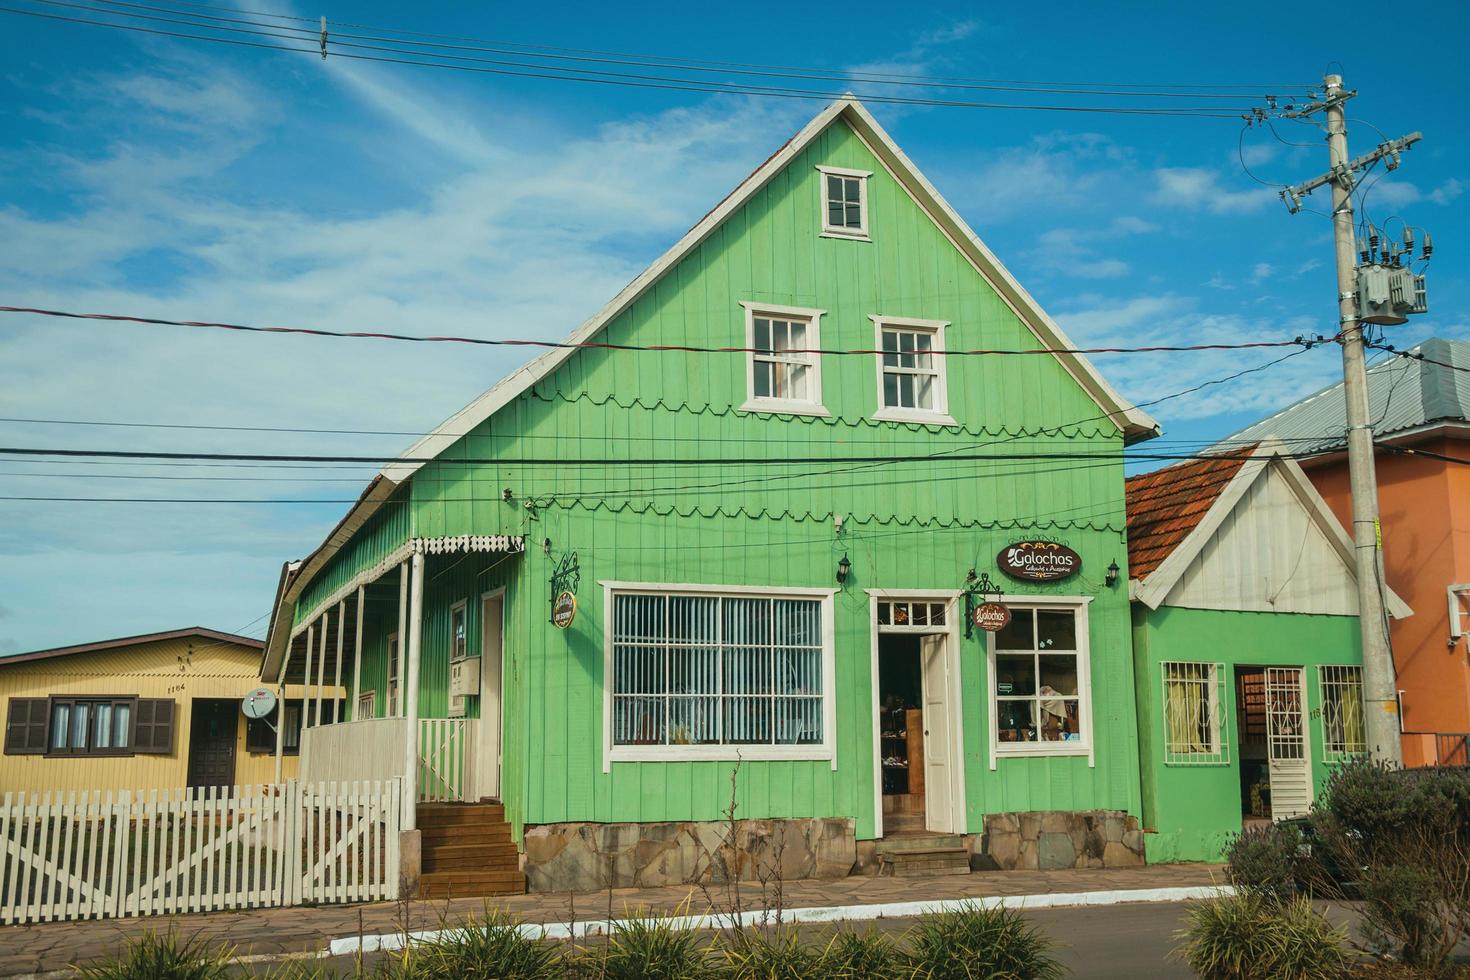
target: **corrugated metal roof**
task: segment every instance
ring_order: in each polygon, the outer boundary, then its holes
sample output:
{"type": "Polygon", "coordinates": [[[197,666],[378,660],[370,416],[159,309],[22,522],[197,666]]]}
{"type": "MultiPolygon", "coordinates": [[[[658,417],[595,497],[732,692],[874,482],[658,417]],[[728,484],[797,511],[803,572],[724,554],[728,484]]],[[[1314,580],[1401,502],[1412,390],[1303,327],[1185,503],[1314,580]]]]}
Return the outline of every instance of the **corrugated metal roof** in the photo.
{"type": "Polygon", "coordinates": [[[1223,491],[1257,447],[1250,445],[1232,450],[1232,455],[1202,458],[1127,478],[1126,485],[1129,573],[1133,579],[1142,580],[1158,568],[1200,523],[1223,491]]]}
{"type": "Polygon", "coordinates": [[[264,648],[264,641],[250,637],[196,626],[145,634],[22,653],[0,658],[0,665],[17,663],[117,649],[172,640],[197,638],[246,647],[259,650],[264,648]]]}
{"type": "MultiPolygon", "coordinates": [[[[1368,366],[1370,418],[1377,436],[1398,433],[1446,420],[1465,420],[1470,417],[1470,343],[1433,337],[1407,351],[1425,357],[1425,361],[1390,354],[1368,366]]],[[[1341,381],[1304,398],[1281,411],[1228,437],[1214,448],[1258,440],[1269,434],[1277,436],[1295,453],[1324,452],[1344,446],[1345,406],[1341,381]]]]}

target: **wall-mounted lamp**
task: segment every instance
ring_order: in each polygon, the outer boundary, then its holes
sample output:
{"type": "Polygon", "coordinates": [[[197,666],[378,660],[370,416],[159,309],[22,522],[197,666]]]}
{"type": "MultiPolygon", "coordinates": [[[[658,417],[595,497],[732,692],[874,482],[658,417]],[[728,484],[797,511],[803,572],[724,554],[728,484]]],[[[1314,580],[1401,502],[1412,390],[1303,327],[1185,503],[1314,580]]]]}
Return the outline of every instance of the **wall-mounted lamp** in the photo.
{"type": "Polygon", "coordinates": [[[1120,574],[1120,568],[1115,560],[1110,563],[1106,571],[1105,583],[1109,588],[1113,587],[1117,584],[1120,574]]]}
{"type": "Polygon", "coordinates": [[[836,581],[840,584],[845,584],[850,574],[852,566],[847,554],[845,553],[837,564],[836,581]]]}

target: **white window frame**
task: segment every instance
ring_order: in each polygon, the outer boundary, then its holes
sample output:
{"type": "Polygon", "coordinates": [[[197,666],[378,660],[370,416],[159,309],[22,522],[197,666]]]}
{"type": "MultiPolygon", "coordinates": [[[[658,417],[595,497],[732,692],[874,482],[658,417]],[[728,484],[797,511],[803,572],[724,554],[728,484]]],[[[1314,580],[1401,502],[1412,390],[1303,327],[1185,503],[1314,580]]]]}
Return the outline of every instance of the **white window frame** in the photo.
{"type": "Polygon", "coordinates": [[[808,349],[818,349],[821,345],[820,321],[826,310],[794,307],[743,301],[739,303],[745,312],[746,347],[752,351],[746,355],[747,399],[741,406],[741,411],[764,412],[829,417],[831,413],[826,410],[822,403],[821,374],[821,355],[810,354],[808,389],[811,397],[807,399],[789,399],[755,395],[754,379],[756,356],[753,352],[755,347],[754,320],[758,317],[780,319],[802,319],[808,322],[808,349]]]}
{"type": "Polygon", "coordinates": [[[451,605],[449,621],[449,659],[451,663],[467,658],[469,649],[468,610],[467,599],[461,599],[451,605]],[[457,647],[457,639],[455,633],[455,616],[462,616],[464,625],[464,638],[462,647],[457,647]]]}
{"type": "Polygon", "coordinates": [[[953,426],[959,424],[948,413],[947,393],[947,358],[943,353],[946,349],[944,339],[945,329],[950,325],[949,321],[922,319],[871,314],[875,329],[875,350],[880,351],[875,357],[877,409],[872,417],[876,420],[953,426]],[[928,333],[933,336],[934,386],[934,409],[891,407],[883,405],[884,389],[883,336],[886,329],[928,333]]]}
{"type": "MultiPolygon", "coordinates": [[[[1163,764],[1170,766],[1228,766],[1230,762],[1227,720],[1221,678],[1227,673],[1224,663],[1170,660],[1160,662],[1162,735],[1163,739],[1163,764]],[[1171,666],[1190,668],[1207,668],[1203,682],[1206,686],[1211,717],[1211,744],[1208,751],[1195,753],[1172,751],[1169,746],[1169,670],[1171,666]]],[[[1178,678],[1187,682],[1198,682],[1193,678],[1178,678]]]]}
{"type": "Polygon", "coordinates": [[[375,689],[361,691],[358,695],[357,702],[354,708],[354,720],[362,720],[376,717],[377,693],[375,689]]]}
{"type": "Polygon", "coordinates": [[[613,762],[678,762],[695,760],[744,761],[828,761],[833,771],[837,770],[836,747],[836,699],[834,623],[834,588],[817,588],[602,581],[604,619],[603,726],[603,773],[609,773],[613,762]],[[613,712],[614,632],[611,625],[614,596],[618,594],[673,595],[703,595],[815,599],[821,601],[822,631],[822,742],[802,745],[727,744],[717,745],[613,745],[613,712]]]}
{"type": "Polygon", "coordinates": [[[860,170],[819,165],[819,204],[822,227],[821,237],[858,241],[871,241],[869,230],[870,226],[868,196],[868,183],[873,171],[860,170]],[[829,220],[827,188],[828,176],[859,180],[859,194],[860,226],[856,228],[832,225],[829,220]]]}
{"type": "Polygon", "coordinates": [[[385,644],[385,668],[387,696],[386,710],[389,717],[399,717],[402,713],[400,698],[401,689],[400,678],[402,653],[397,630],[388,634],[385,644]]]}
{"type": "MultiPolygon", "coordinates": [[[[1331,763],[1345,761],[1367,753],[1366,713],[1367,707],[1364,697],[1362,665],[1350,664],[1317,665],[1317,674],[1319,694],[1319,722],[1324,761],[1331,763]],[[1359,694],[1359,710],[1363,713],[1362,728],[1365,741],[1362,747],[1355,751],[1348,750],[1346,741],[1337,746],[1329,739],[1327,706],[1329,689],[1346,686],[1341,675],[1341,671],[1356,671],[1357,683],[1359,694]]],[[[1346,725],[1342,730],[1346,736],[1346,725]]]]}
{"type": "Polygon", "coordinates": [[[1006,604],[1013,609],[1057,610],[1062,609],[1073,611],[1076,618],[1079,718],[1080,738],[1076,740],[1052,742],[1003,742],[998,739],[998,725],[996,633],[986,632],[987,660],[987,705],[991,751],[990,769],[995,769],[998,758],[1012,758],[1074,756],[1087,756],[1089,768],[1095,766],[1090,655],[1089,607],[1094,598],[1087,596],[1027,596],[1007,598],[1006,604]]]}

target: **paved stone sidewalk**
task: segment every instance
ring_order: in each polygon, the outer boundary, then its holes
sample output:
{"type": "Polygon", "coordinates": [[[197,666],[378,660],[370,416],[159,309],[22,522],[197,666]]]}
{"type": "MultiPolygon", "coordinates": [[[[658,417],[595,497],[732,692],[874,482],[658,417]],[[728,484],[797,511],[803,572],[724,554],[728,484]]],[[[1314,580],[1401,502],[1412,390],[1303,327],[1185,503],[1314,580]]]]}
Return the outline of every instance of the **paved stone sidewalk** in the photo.
{"type": "MultiPolygon", "coordinates": [[[[58,971],[114,952],[126,938],[148,930],[177,929],[181,935],[230,944],[239,955],[321,951],[331,940],[355,936],[432,929],[482,912],[487,903],[531,922],[565,922],[571,919],[598,919],[622,916],[636,909],[667,911],[681,908],[693,914],[725,910],[728,898],[724,888],[711,889],[714,908],[696,886],[675,886],[572,894],[542,894],[483,899],[298,908],[0,927],[0,976],[58,971]]],[[[901,878],[855,876],[836,880],[805,880],[785,883],[785,908],[871,904],[978,897],[1185,887],[1225,883],[1221,865],[1182,864],[1107,870],[976,872],[971,875],[901,878]]],[[[741,902],[748,908],[762,904],[759,885],[741,884],[741,902]]]]}

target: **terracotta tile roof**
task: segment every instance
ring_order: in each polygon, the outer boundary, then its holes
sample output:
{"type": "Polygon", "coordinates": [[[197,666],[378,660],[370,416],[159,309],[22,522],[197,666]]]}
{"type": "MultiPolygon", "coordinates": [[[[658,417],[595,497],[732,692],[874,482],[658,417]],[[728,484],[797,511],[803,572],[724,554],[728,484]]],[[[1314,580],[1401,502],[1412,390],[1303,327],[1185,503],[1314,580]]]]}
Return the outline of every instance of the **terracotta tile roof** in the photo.
{"type": "Polygon", "coordinates": [[[1158,568],[1199,524],[1256,446],[1251,445],[1232,448],[1230,455],[1203,458],[1128,478],[1126,482],[1126,497],[1129,565],[1131,578],[1142,580],[1158,568]]]}

